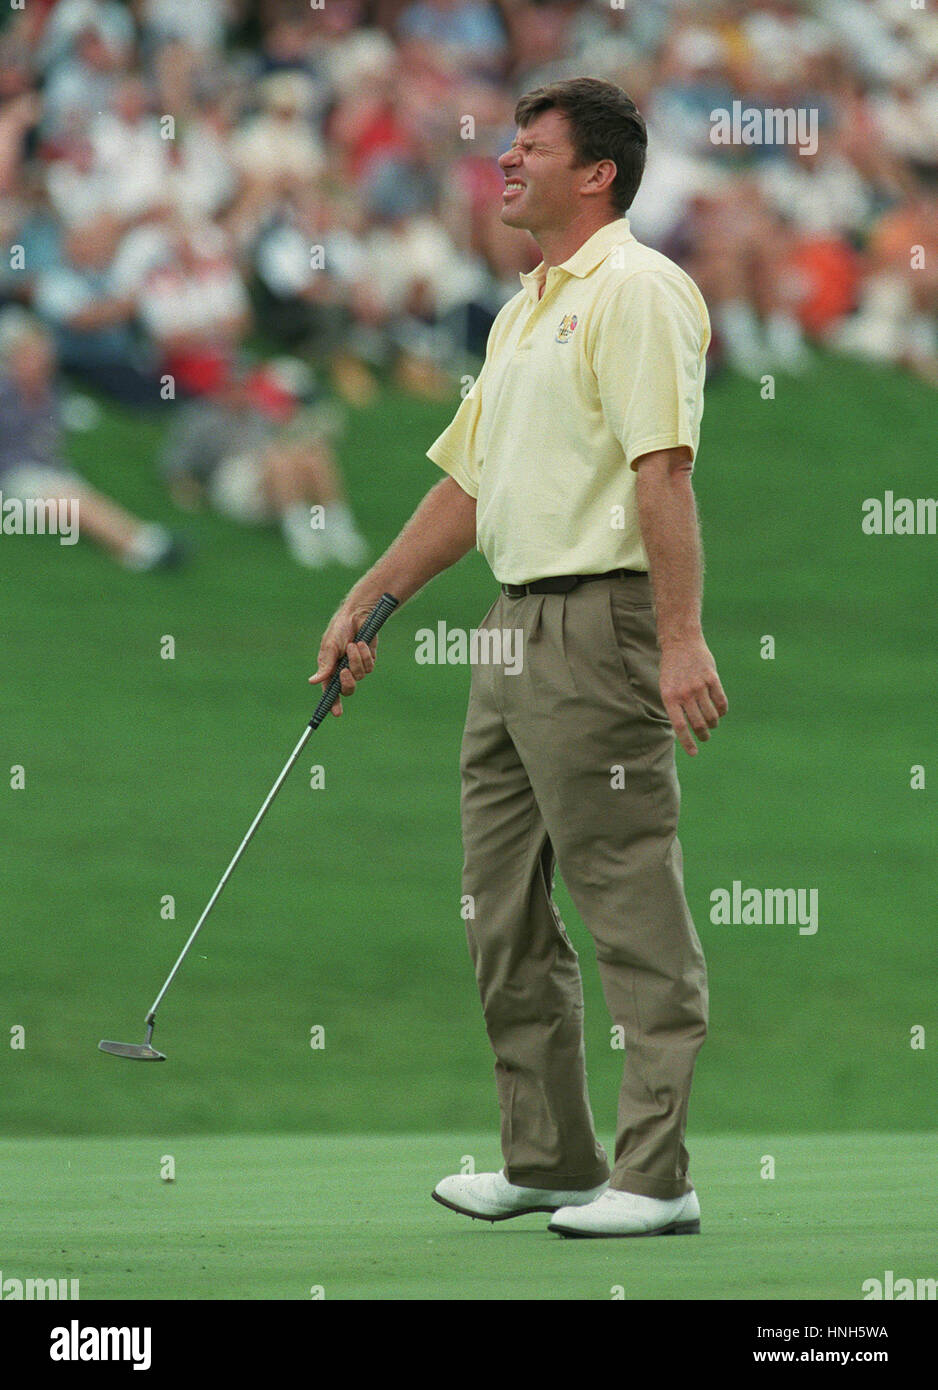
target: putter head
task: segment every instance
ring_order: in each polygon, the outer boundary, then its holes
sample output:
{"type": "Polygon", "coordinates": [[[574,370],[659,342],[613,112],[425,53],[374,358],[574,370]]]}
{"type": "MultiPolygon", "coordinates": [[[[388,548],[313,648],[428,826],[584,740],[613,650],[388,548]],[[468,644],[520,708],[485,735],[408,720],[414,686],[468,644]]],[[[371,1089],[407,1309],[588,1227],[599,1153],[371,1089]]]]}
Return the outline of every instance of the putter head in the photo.
{"type": "Polygon", "coordinates": [[[104,1052],[129,1059],[151,1061],[164,1061],[166,1057],[147,1043],[135,1045],[112,1041],[102,1040],[99,1044],[99,1049],[104,1052]]]}

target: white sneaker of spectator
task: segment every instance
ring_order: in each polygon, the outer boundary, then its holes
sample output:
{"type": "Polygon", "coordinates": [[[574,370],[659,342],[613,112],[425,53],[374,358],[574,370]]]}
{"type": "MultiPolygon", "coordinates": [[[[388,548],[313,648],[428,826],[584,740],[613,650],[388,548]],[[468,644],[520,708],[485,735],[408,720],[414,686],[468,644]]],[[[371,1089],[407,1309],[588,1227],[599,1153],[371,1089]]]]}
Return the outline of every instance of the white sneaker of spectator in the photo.
{"type": "Polygon", "coordinates": [[[350,508],[344,503],[331,503],[324,508],[324,522],[322,534],[331,558],[342,565],[354,567],[363,563],[368,557],[368,547],[356,526],[350,508]]]}
{"type": "Polygon", "coordinates": [[[312,528],[309,505],[302,503],[291,507],[282,515],[280,523],[282,532],[290,554],[300,564],[308,568],[322,568],[327,564],[330,557],[324,538],[323,530],[312,528]]]}
{"type": "Polygon", "coordinates": [[[144,523],[140,525],[130,542],[118,557],[125,568],[139,572],[146,572],[158,569],[175,568],[185,561],[185,546],[169,531],[160,525],[144,523]]]}
{"type": "Polygon", "coordinates": [[[800,325],[791,315],[781,311],[774,311],[767,318],[765,326],[766,342],[773,363],[784,371],[794,374],[800,374],[807,370],[811,363],[812,356],[804,341],[800,325]]]}
{"type": "Polygon", "coordinates": [[[769,354],[760,329],[759,321],[752,307],[744,300],[739,299],[725,302],[714,311],[714,318],[724,341],[727,358],[732,368],[751,379],[758,379],[768,368],[769,354]]]}

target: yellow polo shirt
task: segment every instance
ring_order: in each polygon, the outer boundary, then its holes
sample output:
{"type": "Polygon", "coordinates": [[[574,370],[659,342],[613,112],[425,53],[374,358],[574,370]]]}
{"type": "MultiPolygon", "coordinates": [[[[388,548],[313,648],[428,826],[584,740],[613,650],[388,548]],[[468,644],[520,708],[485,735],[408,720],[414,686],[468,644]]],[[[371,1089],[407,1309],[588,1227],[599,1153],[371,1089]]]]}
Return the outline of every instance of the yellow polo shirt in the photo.
{"type": "Polygon", "coordinates": [[[523,583],[555,575],[649,568],[637,516],[635,462],[645,453],[684,445],[696,456],[703,405],[705,355],[711,333],[706,306],[694,282],[671,260],[634,240],[625,217],[604,225],[561,265],[520,275],[522,288],[498,313],[489,335],[483,368],[449,425],[426,453],[477,501],[477,545],[500,583],[523,583]]]}

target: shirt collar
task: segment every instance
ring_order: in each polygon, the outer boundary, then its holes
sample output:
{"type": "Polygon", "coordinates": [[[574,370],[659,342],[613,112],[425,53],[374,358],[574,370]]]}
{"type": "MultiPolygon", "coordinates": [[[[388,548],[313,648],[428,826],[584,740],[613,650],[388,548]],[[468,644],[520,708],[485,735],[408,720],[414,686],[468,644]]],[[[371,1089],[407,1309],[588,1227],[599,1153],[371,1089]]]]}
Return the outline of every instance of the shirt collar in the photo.
{"type": "MultiPolygon", "coordinates": [[[[628,218],[621,217],[603,225],[566,260],[555,268],[582,279],[593,271],[607,256],[614,246],[634,239],[630,230],[628,218]]],[[[537,300],[541,285],[546,279],[548,273],[543,261],[529,273],[520,272],[519,277],[530,298],[537,300]]]]}

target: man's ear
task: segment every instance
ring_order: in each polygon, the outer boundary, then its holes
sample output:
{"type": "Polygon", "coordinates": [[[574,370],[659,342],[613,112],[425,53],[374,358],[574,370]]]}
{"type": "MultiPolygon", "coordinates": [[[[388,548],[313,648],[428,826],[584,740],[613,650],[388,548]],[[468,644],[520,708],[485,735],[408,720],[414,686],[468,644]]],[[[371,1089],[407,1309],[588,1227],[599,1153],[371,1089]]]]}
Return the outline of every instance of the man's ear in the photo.
{"type": "Polygon", "coordinates": [[[598,162],[595,168],[586,180],[583,190],[591,196],[601,194],[611,188],[617,174],[617,167],[614,161],[607,158],[598,162]]]}

